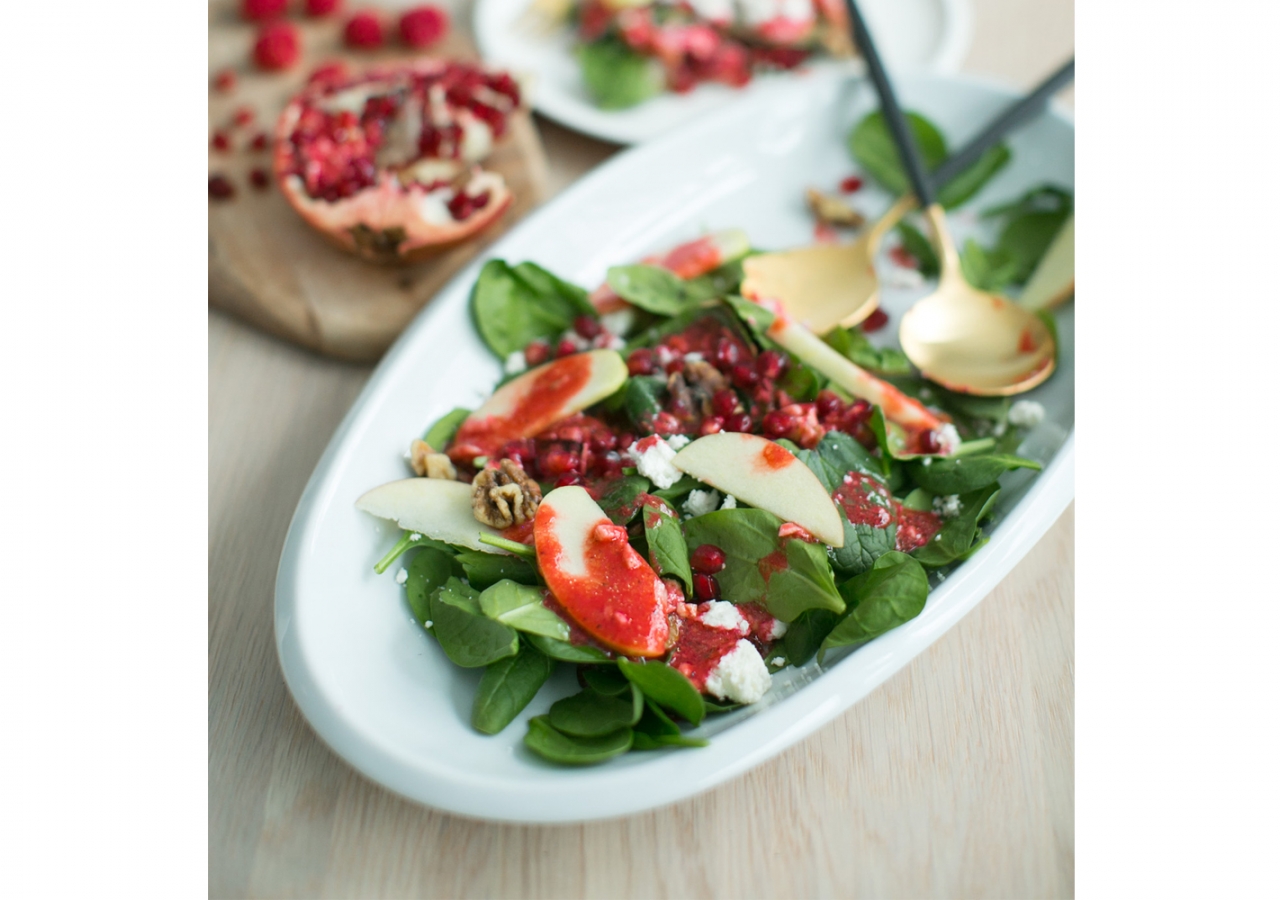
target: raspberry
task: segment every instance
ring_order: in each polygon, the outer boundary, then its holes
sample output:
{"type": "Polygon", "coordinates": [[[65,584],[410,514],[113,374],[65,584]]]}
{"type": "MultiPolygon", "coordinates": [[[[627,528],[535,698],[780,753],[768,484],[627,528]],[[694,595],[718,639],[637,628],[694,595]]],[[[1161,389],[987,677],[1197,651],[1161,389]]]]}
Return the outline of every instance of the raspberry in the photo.
{"type": "Polygon", "coordinates": [[[211,198],[217,200],[223,200],[228,199],[234,196],[235,190],[231,182],[225,177],[221,175],[211,175],[209,178],[209,193],[211,198]]]}
{"type": "Polygon", "coordinates": [[[304,5],[304,10],[307,15],[313,17],[320,17],[328,15],[338,11],[342,4],[342,0],[305,0],[304,5]]]}
{"type": "Polygon", "coordinates": [[[264,168],[254,168],[250,174],[250,180],[254,187],[260,190],[264,190],[268,188],[270,182],[268,174],[264,168]]]}
{"type": "Polygon", "coordinates": [[[253,57],[259,67],[266,70],[283,70],[297,62],[300,52],[298,33],[296,27],[287,22],[277,22],[265,26],[260,30],[253,49],[253,57]]]}
{"type": "Polygon", "coordinates": [[[428,47],[440,40],[448,30],[450,23],[448,14],[438,6],[424,5],[409,10],[402,15],[399,22],[400,35],[406,45],[416,48],[428,47]]]}
{"type": "Polygon", "coordinates": [[[214,81],[214,86],[216,90],[222,93],[229,93],[234,90],[237,80],[234,70],[229,69],[220,70],[215,76],[214,81]]]}
{"type": "Polygon", "coordinates": [[[351,17],[344,28],[344,40],[347,46],[358,49],[376,49],[382,46],[384,39],[382,24],[376,14],[369,12],[360,12],[351,17]]]}
{"type": "Polygon", "coordinates": [[[241,17],[250,21],[265,21],[277,18],[284,14],[288,0],[242,0],[241,5],[241,17]]]}

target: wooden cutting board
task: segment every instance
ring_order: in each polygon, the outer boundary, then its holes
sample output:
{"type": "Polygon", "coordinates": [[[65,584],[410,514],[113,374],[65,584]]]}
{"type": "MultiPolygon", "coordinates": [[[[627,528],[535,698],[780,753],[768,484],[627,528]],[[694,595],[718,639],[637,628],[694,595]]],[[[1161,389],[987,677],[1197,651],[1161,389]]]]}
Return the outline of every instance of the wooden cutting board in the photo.
{"type": "MultiPolygon", "coordinates": [[[[357,54],[341,46],[342,16],[319,21],[293,16],[302,35],[303,53],[300,63],[285,73],[261,73],[250,59],[256,27],[240,20],[233,1],[210,4],[210,67],[209,136],[221,128],[232,137],[232,150],[223,154],[210,149],[209,172],[226,175],[237,191],[231,200],[209,202],[209,303],[273,334],[324,354],[355,361],[375,361],[449,278],[541,202],[545,194],[547,160],[528,112],[513,116],[509,133],[483,165],[503,175],[515,196],[512,205],[497,223],[470,241],[425,262],[403,267],[383,267],[364,262],[331,246],[293,211],[272,181],[266,191],[251,187],[250,172],[257,167],[270,172],[270,152],[253,152],[248,145],[259,130],[272,134],[276,117],[319,63],[342,58],[355,68],[413,58],[391,39],[387,50],[357,54]],[[228,94],[213,89],[213,74],[229,68],[235,71],[238,85],[228,94]],[[256,121],[246,127],[228,128],[236,109],[247,106],[256,112],[256,121]]],[[[478,60],[474,44],[456,27],[430,54],[478,60]]]]}

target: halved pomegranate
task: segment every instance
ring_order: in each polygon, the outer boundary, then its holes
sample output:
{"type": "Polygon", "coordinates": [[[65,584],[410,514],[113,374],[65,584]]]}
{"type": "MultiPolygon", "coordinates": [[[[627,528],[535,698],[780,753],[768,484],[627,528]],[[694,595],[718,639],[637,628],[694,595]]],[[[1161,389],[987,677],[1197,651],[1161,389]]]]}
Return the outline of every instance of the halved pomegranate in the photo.
{"type": "Polygon", "coordinates": [[[400,67],[375,69],[350,78],[317,80],[289,103],[277,123],[274,156],[274,173],[286,198],[307,222],[345,249],[375,263],[400,263],[417,261],[467,239],[497,220],[513,200],[503,178],[478,166],[507,130],[509,117],[520,106],[520,88],[509,74],[455,61],[431,59],[400,67]]]}

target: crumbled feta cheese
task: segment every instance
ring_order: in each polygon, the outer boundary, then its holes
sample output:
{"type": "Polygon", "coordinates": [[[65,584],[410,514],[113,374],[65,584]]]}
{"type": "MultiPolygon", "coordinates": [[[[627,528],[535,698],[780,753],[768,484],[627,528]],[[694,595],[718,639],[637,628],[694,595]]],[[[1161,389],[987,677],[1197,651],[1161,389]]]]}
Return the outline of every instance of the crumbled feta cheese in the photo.
{"type": "Polygon", "coordinates": [[[765,637],[766,640],[778,640],[786,635],[788,628],[787,623],[774,619],[770,630],[765,637]]]}
{"type": "Polygon", "coordinates": [[[674,437],[670,443],[659,438],[655,440],[647,439],[634,443],[628,448],[626,454],[629,459],[634,462],[639,473],[650,480],[658,489],[665,489],[674,485],[684,474],[671,463],[675,456],[677,447],[673,447],[674,437]],[[641,443],[646,445],[644,449],[640,449],[641,443]]]}
{"type": "Polygon", "coordinates": [[[691,517],[699,516],[718,509],[720,497],[718,492],[714,490],[702,490],[696,489],[691,491],[683,506],[684,511],[691,517]]]}
{"type": "Polygon", "coordinates": [[[409,535],[410,540],[415,542],[422,540],[422,536],[420,533],[414,532],[409,535]]]}
{"type": "Polygon", "coordinates": [[[396,583],[401,585],[405,584],[408,578],[408,572],[404,567],[400,568],[395,577],[396,583]]]}
{"type": "Polygon", "coordinates": [[[587,350],[591,348],[591,341],[571,329],[564,332],[560,337],[560,341],[567,341],[579,352],[587,350]]]}
{"type": "Polygon", "coordinates": [[[929,467],[932,463],[932,457],[924,457],[921,461],[923,466],[929,467]]]}
{"type": "Polygon", "coordinates": [[[425,628],[432,628],[434,624],[432,620],[425,620],[423,624],[425,628]]]}
{"type": "Polygon", "coordinates": [[[933,508],[935,512],[943,518],[952,518],[960,514],[961,508],[960,498],[958,494],[942,496],[936,496],[933,501],[933,508]]]}
{"type": "Polygon", "coordinates": [[[684,361],[688,363],[700,362],[704,361],[704,355],[701,353],[696,351],[685,354],[684,361]]]}
{"type": "Polygon", "coordinates": [[[936,432],[941,454],[945,455],[949,455],[955,452],[961,442],[959,434],[954,425],[948,423],[939,428],[936,432]]]}
{"type": "Polygon", "coordinates": [[[740,639],[736,646],[721,658],[706,679],[705,689],[715,697],[745,704],[755,703],[761,699],[771,686],[771,679],[768,669],[756,648],[748,640],[740,639]]]}
{"type": "Polygon", "coordinates": [[[707,626],[713,628],[736,631],[741,635],[746,635],[750,629],[750,625],[737,609],[734,604],[726,601],[714,600],[709,603],[707,609],[700,614],[698,621],[707,626]]]}
{"type": "Polygon", "coordinates": [[[690,443],[690,438],[685,435],[673,435],[666,439],[667,443],[675,450],[678,451],[690,443]]]}
{"type": "Polygon", "coordinates": [[[774,658],[770,661],[772,665],[776,667],[780,667],[784,665],[786,661],[784,657],[779,656],[774,658]]]}
{"type": "Polygon", "coordinates": [[[678,354],[668,346],[661,344],[655,348],[655,352],[659,365],[663,367],[672,362],[677,358],[678,354]]]}
{"type": "Polygon", "coordinates": [[[504,363],[504,373],[511,375],[518,374],[524,371],[528,368],[526,359],[523,351],[517,350],[508,355],[504,363]]]}
{"type": "Polygon", "coordinates": [[[1019,400],[1012,404],[1008,414],[1008,421],[1015,426],[1026,428],[1033,428],[1041,423],[1045,417],[1045,409],[1039,402],[1027,400],[1019,400]]]}
{"type": "Polygon", "coordinates": [[[615,334],[605,331],[592,340],[592,347],[600,349],[606,349],[621,350],[625,345],[625,341],[615,334]]]}
{"type": "Polygon", "coordinates": [[[725,510],[738,508],[736,498],[732,495],[726,495],[722,503],[720,508],[725,510]]]}
{"type": "Polygon", "coordinates": [[[618,336],[626,335],[634,322],[635,314],[634,309],[630,308],[623,309],[601,315],[599,321],[603,329],[613,335],[618,336]]]}

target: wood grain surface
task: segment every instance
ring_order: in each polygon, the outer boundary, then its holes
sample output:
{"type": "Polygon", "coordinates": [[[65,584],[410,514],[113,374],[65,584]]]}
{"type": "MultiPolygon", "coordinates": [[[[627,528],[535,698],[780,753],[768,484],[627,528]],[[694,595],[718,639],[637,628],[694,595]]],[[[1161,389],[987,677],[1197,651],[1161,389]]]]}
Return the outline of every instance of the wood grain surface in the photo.
{"type": "MultiPolygon", "coordinates": [[[[218,312],[210,312],[209,894],[215,897],[1063,897],[1074,893],[1073,510],[1069,509],[1032,551],[978,607],[926,652],[857,705],[798,745],[734,781],[671,807],[616,821],[578,826],[511,826],[476,822],[436,812],[398,798],[355,773],[317,739],[287,694],[276,658],[272,626],[274,576],[288,523],[311,469],[371,369],[323,358],[273,339],[218,312]]],[[[974,0],[975,38],[966,69],[1028,87],[1071,54],[1073,9],[1070,0],[974,0]]],[[[538,119],[549,158],[553,193],[616,150],[538,119]]]]}
{"type": "MultiPolygon", "coordinates": [[[[235,3],[221,2],[210,6],[210,73],[230,67],[239,75],[234,93],[210,93],[210,134],[219,128],[233,135],[232,153],[210,152],[210,172],[224,173],[238,189],[234,199],[209,205],[209,303],[271,333],[322,353],[355,361],[375,361],[416,314],[455,273],[540,203],[546,194],[546,158],[529,112],[519,112],[510,121],[510,130],[483,165],[503,176],[514,197],[512,205],[492,227],[447,252],[410,266],[390,267],[367,263],[332,246],[291,208],[278,190],[259,191],[250,187],[249,172],[258,166],[270,170],[270,153],[249,151],[247,144],[260,129],[271,133],[277,116],[317,63],[343,58],[354,67],[411,58],[392,44],[387,50],[357,55],[341,48],[341,19],[302,20],[304,58],[289,74],[261,74],[245,63],[254,30],[238,19],[235,3]],[[257,111],[259,121],[247,128],[228,127],[236,110],[246,105],[257,111]]],[[[479,59],[468,33],[455,29],[432,53],[456,58],[479,59]]]]}

